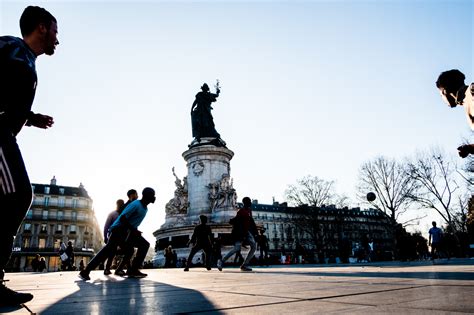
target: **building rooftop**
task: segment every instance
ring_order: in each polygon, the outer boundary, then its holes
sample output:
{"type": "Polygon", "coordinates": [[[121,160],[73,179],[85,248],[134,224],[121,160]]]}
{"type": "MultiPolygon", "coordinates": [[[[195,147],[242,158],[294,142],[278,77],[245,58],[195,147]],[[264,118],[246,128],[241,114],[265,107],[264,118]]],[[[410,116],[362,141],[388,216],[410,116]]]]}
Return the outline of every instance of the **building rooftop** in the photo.
{"type": "Polygon", "coordinates": [[[87,191],[81,183],[79,187],[63,186],[57,185],[55,177],[54,176],[49,185],[46,184],[32,183],[34,193],[37,194],[58,195],[71,196],[90,198],[87,191]],[[48,192],[45,191],[45,188],[49,188],[48,192]]]}

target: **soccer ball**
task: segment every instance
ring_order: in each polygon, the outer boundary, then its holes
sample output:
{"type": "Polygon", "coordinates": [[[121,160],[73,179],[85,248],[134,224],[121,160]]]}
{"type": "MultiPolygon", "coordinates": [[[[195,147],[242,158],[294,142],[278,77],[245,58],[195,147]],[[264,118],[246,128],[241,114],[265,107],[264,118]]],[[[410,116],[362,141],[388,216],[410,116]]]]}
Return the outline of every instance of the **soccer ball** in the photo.
{"type": "Polygon", "coordinates": [[[367,193],[366,197],[369,202],[373,202],[376,198],[376,197],[375,193],[371,192],[370,192],[368,193],[367,193]]]}

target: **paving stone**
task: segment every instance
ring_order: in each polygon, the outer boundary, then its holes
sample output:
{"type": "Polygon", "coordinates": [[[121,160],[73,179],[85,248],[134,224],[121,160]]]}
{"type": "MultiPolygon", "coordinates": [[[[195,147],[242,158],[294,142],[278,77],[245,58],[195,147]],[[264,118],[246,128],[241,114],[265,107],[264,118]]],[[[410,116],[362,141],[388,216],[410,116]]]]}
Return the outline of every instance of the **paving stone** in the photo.
{"type": "MultiPolygon", "coordinates": [[[[431,314],[474,313],[474,260],[465,259],[438,262],[402,263],[395,262],[364,265],[340,265],[334,266],[308,265],[255,267],[253,272],[242,272],[237,268],[226,268],[221,272],[214,270],[208,271],[203,268],[193,268],[188,272],[178,269],[149,269],[144,271],[150,275],[143,279],[130,279],[113,276],[106,276],[100,271],[91,272],[91,281],[81,281],[76,272],[34,273],[8,273],[6,277],[10,288],[20,291],[33,293],[35,298],[26,305],[32,312],[40,314],[161,314],[183,313],[244,314],[273,314],[278,313],[313,314],[317,313],[342,314],[431,314]]],[[[0,308],[0,313],[19,314],[30,314],[26,308],[0,308]]]]}

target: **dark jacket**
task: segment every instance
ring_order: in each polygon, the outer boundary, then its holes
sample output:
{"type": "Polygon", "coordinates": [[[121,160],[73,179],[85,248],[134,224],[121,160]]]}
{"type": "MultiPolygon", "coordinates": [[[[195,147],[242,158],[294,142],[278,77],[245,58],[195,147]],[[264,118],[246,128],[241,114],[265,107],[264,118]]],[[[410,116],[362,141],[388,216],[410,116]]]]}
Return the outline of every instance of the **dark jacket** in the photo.
{"type": "Polygon", "coordinates": [[[234,240],[235,241],[239,241],[244,240],[247,236],[249,231],[254,237],[257,233],[257,228],[250,209],[248,208],[240,208],[235,217],[228,222],[233,226],[231,234],[234,240]]]}
{"type": "Polygon", "coordinates": [[[1,131],[9,133],[15,137],[26,123],[28,126],[28,119],[32,114],[31,109],[36,90],[37,78],[35,65],[36,57],[32,51],[22,39],[11,36],[1,36],[0,40],[0,123],[1,131]]]}
{"type": "Polygon", "coordinates": [[[200,224],[195,227],[190,243],[204,247],[211,247],[212,243],[212,234],[211,229],[208,225],[204,224],[200,224]]]}

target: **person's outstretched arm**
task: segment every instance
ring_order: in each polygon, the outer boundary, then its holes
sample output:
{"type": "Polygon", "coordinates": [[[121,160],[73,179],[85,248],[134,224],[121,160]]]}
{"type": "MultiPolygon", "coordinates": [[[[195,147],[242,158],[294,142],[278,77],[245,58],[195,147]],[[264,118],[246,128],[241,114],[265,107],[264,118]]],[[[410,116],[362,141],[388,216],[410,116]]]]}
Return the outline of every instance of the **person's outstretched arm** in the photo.
{"type": "Polygon", "coordinates": [[[466,144],[456,148],[458,149],[458,153],[460,157],[465,158],[470,154],[474,154],[474,144],[466,144]]]}

